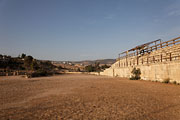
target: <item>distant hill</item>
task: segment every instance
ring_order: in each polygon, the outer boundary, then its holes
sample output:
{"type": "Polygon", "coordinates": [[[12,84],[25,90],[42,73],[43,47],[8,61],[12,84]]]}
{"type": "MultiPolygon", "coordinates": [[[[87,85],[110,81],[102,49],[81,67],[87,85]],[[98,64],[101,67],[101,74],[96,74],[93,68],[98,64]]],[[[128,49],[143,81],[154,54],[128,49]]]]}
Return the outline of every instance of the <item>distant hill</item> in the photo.
{"type": "Polygon", "coordinates": [[[93,64],[97,62],[99,62],[101,64],[109,64],[110,65],[116,62],[116,59],[101,59],[97,60],[91,60],[77,61],[73,61],[71,62],[77,64],[81,64],[88,65],[93,64]]]}
{"type": "Polygon", "coordinates": [[[90,60],[76,61],[53,61],[53,63],[59,64],[63,63],[67,63],[78,64],[88,65],[93,64],[97,62],[99,62],[101,64],[106,64],[110,65],[116,62],[116,59],[100,59],[96,60],[90,60]]]}
{"type": "Polygon", "coordinates": [[[111,65],[116,62],[116,59],[100,59],[96,60],[90,60],[76,61],[53,61],[53,63],[58,64],[62,64],[66,63],[66,64],[70,63],[75,64],[82,64],[86,66],[87,65],[93,64],[97,62],[101,63],[99,64],[104,64],[111,65]]]}

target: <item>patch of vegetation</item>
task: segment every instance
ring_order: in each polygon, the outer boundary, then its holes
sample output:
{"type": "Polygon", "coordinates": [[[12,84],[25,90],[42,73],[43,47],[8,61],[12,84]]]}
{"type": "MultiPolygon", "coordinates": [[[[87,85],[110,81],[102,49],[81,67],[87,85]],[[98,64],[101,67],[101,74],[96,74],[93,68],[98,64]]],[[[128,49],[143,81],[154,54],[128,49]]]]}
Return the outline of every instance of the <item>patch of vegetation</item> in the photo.
{"type": "Polygon", "coordinates": [[[100,63],[99,62],[95,62],[95,64],[92,64],[85,67],[85,71],[88,72],[99,72],[105,70],[105,69],[111,67],[107,65],[106,64],[101,66],[100,67],[100,63]]]}
{"type": "Polygon", "coordinates": [[[172,82],[173,84],[177,84],[177,82],[175,81],[172,82]]]}
{"type": "Polygon", "coordinates": [[[141,72],[139,68],[135,69],[137,68],[132,68],[134,69],[130,72],[133,74],[130,79],[131,80],[137,80],[141,79],[140,74],[141,76],[141,72]]]}
{"type": "MultiPolygon", "coordinates": [[[[26,68],[23,67],[23,63],[24,64],[22,60],[18,58],[13,58],[10,56],[5,56],[5,55],[2,57],[0,57],[0,68],[2,69],[6,69],[7,71],[10,70],[23,70],[26,68]]],[[[1,54],[0,56],[2,56],[1,54]]]]}
{"type": "Polygon", "coordinates": [[[101,68],[102,70],[106,70],[104,69],[111,67],[109,66],[105,64],[106,65],[102,65],[101,68]]]}
{"type": "Polygon", "coordinates": [[[0,55],[0,69],[4,69],[6,72],[14,70],[12,71],[22,71],[20,70],[26,71],[27,77],[34,77],[47,76],[51,75],[55,72],[55,68],[60,69],[61,69],[60,67],[58,68],[55,66],[49,61],[44,61],[35,59],[31,56],[25,56],[27,55],[23,53],[22,55],[19,55],[19,57],[13,57],[4,55],[0,55]]]}
{"type": "Polygon", "coordinates": [[[167,83],[165,84],[170,83],[170,78],[165,78],[167,79],[164,79],[162,83],[167,83]]]}
{"type": "Polygon", "coordinates": [[[45,76],[49,76],[53,75],[53,72],[51,72],[44,70],[38,70],[34,72],[27,75],[29,78],[34,77],[40,77],[45,76]]]}
{"type": "Polygon", "coordinates": [[[180,83],[179,83],[176,81],[174,81],[170,82],[170,78],[167,78],[162,81],[158,81],[156,80],[152,82],[159,82],[169,84],[167,83],[178,85],[180,85],[180,83]]]}

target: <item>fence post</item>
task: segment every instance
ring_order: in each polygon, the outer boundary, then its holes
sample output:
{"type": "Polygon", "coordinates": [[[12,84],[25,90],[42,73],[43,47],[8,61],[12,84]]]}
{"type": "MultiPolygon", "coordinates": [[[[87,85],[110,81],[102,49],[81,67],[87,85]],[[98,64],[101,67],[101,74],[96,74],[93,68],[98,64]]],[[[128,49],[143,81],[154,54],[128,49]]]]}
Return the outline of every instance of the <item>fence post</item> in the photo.
{"type": "Polygon", "coordinates": [[[138,50],[136,50],[137,54],[137,66],[139,62],[138,58],[139,60],[138,54],[138,50]]]}
{"type": "Polygon", "coordinates": [[[128,55],[128,51],[126,51],[126,66],[128,66],[128,59],[127,61],[128,55]]]}
{"type": "Polygon", "coordinates": [[[115,76],[114,73],[114,68],[113,71],[113,78],[115,76]]]}
{"type": "Polygon", "coordinates": [[[153,55],[153,61],[155,64],[155,57],[153,55]]]}
{"type": "Polygon", "coordinates": [[[172,61],[172,57],[170,52],[170,61],[172,61]]]}
{"type": "Polygon", "coordinates": [[[161,55],[161,63],[162,61],[162,53],[161,55]]]}
{"type": "Polygon", "coordinates": [[[162,48],[161,38],[160,41],[160,47],[162,48]]]}
{"type": "Polygon", "coordinates": [[[120,66],[120,53],[119,55],[119,68],[120,66]]]}
{"type": "Polygon", "coordinates": [[[137,66],[139,63],[139,57],[137,55],[137,66]]]}
{"type": "Polygon", "coordinates": [[[173,44],[175,45],[175,40],[173,40],[173,44]]]}
{"type": "Polygon", "coordinates": [[[155,48],[157,51],[157,45],[155,41],[155,48]]]}

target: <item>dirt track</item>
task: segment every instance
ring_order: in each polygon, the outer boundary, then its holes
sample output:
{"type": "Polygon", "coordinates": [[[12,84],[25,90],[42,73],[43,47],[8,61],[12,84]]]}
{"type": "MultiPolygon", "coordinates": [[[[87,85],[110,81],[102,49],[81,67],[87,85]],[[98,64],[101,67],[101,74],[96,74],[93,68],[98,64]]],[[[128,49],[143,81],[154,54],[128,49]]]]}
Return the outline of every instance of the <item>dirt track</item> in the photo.
{"type": "Polygon", "coordinates": [[[178,85],[158,83],[153,82],[139,81],[133,81],[125,79],[119,78],[114,78],[101,76],[83,75],[79,74],[75,75],[71,74],[72,75],[66,75],[50,77],[27,79],[20,77],[0,77],[0,120],[16,120],[25,119],[34,120],[38,119],[59,120],[78,120],[82,119],[87,120],[115,120],[119,119],[126,120],[180,120],[180,86],[178,85]]]}

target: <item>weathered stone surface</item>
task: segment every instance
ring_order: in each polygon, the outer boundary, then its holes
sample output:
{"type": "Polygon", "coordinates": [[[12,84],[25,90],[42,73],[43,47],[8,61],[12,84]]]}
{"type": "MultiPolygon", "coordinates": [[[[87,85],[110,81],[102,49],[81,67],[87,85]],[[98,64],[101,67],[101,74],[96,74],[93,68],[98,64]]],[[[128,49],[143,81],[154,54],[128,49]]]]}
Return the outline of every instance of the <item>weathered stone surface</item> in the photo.
{"type": "Polygon", "coordinates": [[[141,73],[141,77],[143,80],[162,81],[166,79],[170,79],[171,82],[175,81],[179,83],[180,83],[180,44],[179,44],[177,45],[176,45],[160,49],[151,53],[140,57],[138,65],[137,66],[136,60],[136,56],[131,57],[126,60],[127,59],[123,59],[119,61],[121,62],[118,61],[111,66],[111,67],[100,73],[100,75],[115,76],[121,77],[125,77],[129,78],[132,75],[131,72],[134,67],[139,68],[140,68],[142,75],[141,73]],[[172,57],[172,61],[170,61],[169,57],[169,53],[171,52],[173,53],[171,57],[172,57]],[[162,63],[161,61],[160,55],[163,55],[162,63]],[[154,55],[155,60],[153,61],[152,59],[154,55]],[[148,60],[147,62],[147,58],[149,58],[148,60]],[[165,54],[166,53],[168,54],[165,54]]]}

